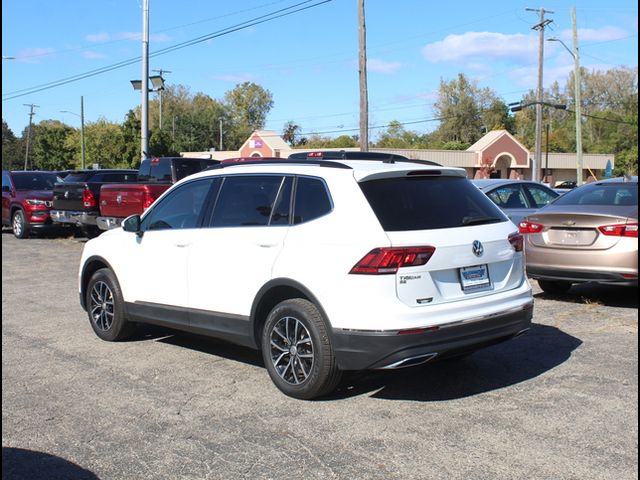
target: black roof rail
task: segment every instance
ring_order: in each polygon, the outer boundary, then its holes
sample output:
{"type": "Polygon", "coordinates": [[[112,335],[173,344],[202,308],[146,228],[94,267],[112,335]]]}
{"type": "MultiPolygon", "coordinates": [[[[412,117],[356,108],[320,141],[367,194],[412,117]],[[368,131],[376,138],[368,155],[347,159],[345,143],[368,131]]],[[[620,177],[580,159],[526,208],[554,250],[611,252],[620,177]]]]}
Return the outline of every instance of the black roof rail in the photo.
{"type": "Polygon", "coordinates": [[[390,153],[380,152],[344,151],[346,150],[334,151],[321,151],[297,152],[288,156],[289,160],[308,159],[314,158],[328,160],[351,160],[380,161],[383,163],[392,163],[401,162],[412,163],[435,166],[443,166],[433,161],[410,159],[402,155],[390,153]]]}
{"type": "Polygon", "coordinates": [[[226,163],[224,161],[216,165],[210,166],[204,170],[213,170],[236,166],[249,165],[312,165],[330,168],[347,169],[352,169],[351,167],[339,162],[319,159],[317,160],[309,159],[293,160],[287,159],[277,160],[269,159],[261,160],[257,158],[256,160],[252,160],[226,163]]]}

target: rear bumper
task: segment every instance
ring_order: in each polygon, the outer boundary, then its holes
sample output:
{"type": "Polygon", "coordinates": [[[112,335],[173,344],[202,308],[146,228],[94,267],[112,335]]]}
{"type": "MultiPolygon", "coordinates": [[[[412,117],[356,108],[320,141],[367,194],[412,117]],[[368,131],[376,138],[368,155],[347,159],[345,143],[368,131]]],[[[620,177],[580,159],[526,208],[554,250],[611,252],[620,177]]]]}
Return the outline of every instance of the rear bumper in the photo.
{"type": "Polygon", "coordinates": [[[339,367],[344,370],[389,369],[405,367],[424,363],[436,357],[444,357],[473,351],[518,336],[530,328],[533,311],[532,302],[511,311],[463,321],[444,324],[421,333],[403,334],[388,331],[380,332],[368,332],[333,329],[333,346],[339,367]]]}
{"type": "Polygon", "coordinates": [[[563,281],[568,281],[577,283],[594,282],[606,284],[627,285],[637,285],[637,270],[634,272],[630,271],[627,273],[607,271],[563,269],[535,266],[527,266],[527,275],[533,279],[563,281]]]}
{"type": "Polygon", "coordinates": [[[97,212],[72,211],[62,210],[51,210],[50,215],[53,222],[58,223],[78,225],[96,225],[97,212]]]}
{"type": "Polygon", "coordinates": [[[120,217],[107,217],[97,216],[96,219],[96,225],[102,230],[108,230],[119,227],[124,219],[120,217]]]}

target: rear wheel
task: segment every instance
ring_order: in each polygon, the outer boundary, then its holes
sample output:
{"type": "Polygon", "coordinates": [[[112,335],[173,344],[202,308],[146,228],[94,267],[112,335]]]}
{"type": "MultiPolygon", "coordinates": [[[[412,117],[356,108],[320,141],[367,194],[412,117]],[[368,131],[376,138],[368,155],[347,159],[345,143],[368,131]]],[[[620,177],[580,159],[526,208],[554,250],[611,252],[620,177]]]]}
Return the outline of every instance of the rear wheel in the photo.
{"type": "Polygon", "coordinates": [[[95,272],[88,283],[86,294],[86,303],[89,320],[94,331],[98,337],[106,341],[119,341],[130,337],[134,330],[134,325],[128,322],[124,315],[124,303],[119,284],[113,272],[106,267],[95,272]]]}
{"type": "Polygon", "coordinates": [[[552,294],[563,294],[567,292],[571,288],[572,284],[571,282],[565,281],[537,280],[540,287],[545,293],[552,294]]]}
{"type": "Polygon", "coordinates": [[[15,237],[21,239],[28,238],[29,234],[29,227],[24,213],[22,209],[17,209],[14,213],[12,219],[12,229],[15,237]]]}
{"type": "Polygon", "coordinates": [[[271,311],[264,325],[261,342],[263,358],[271,379],[282,392],[291,397],[302,399],[312,399],[331,392],[336,386],[341,377],[333,351],[327,326],[321,314],[315,305],[305,299],[290,299],[280,303],[271,311]]]}
{"type": "Polygon", "coordinates": [[[95,238],[101,234],[103,232],[99,228],[95,226],[90,225],[88,226],[82,226],[81,229],[83,235],[89,239],[91,239],[95,238]]]}

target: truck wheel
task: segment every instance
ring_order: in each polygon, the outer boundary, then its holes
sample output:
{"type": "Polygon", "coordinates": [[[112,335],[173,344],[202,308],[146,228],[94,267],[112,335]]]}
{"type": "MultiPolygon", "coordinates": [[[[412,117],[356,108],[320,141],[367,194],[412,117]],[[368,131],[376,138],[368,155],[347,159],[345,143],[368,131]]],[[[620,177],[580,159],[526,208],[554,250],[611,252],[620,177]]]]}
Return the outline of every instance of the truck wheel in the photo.
{"type": "Polygon", "coordinates": [[[83,234],[86,238],[91,239],[95,238],[101,234],[103,232],[98,227],[92,226],[82,226],[81,230],[83,234]]]}
{"type": "Polygon", "coordinates": [[[264,325],[261,344],[264,362],[271,379],[282,392],[291,397],[302,399],[311,399],[331,392],[340,380],[341,376],[332,347],[328,327],[316,306],[304,299],[290,299],[280,303],[271,311],[264,325]]]}
{"type": "Polygon", "coordinates": [[[29,234],[29,227],[24,213],[22,209],[17,209],[14,213],[12,219],[12,229],[15,237],[21,239],[28,238],[29,234]]]}
{"type": "Polygon", "coordinates": [[[106,341],[119,341],[124,340],[131,336],[134,330],[134,325],[127,321],[124,314],[124,303],[119,284],[113,272],[106,267],[95,272],[88,283],[85,302],[91,326],[98,337],[106,341]]]}

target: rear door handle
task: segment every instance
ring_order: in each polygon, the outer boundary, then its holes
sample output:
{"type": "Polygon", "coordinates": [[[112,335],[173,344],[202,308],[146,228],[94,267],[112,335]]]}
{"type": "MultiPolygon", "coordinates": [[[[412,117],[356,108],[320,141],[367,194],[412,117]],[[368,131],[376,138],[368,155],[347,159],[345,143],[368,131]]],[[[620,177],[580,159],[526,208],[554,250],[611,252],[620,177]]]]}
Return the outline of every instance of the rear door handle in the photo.
{"type": "Polygon", "coordinates": [[[261,246],[259,247],[266,248],[272,248],[277,246],[279,244],[275,243],[262,243],[257,245],[261,246]]]}
{"type": "Polygon", "coordinates": [[[176,247],[180,248],[184,248],[189,246],[191,244],[187,243],[183,243],[185,244],[175,244],[176,247]]]}

